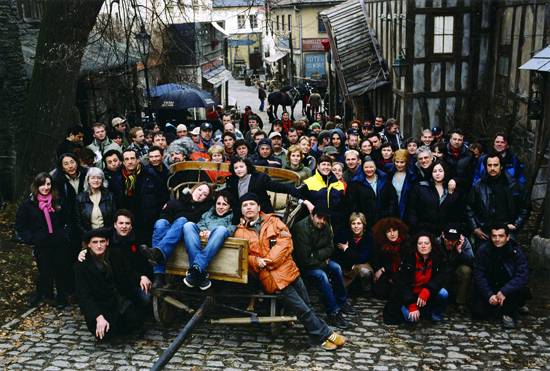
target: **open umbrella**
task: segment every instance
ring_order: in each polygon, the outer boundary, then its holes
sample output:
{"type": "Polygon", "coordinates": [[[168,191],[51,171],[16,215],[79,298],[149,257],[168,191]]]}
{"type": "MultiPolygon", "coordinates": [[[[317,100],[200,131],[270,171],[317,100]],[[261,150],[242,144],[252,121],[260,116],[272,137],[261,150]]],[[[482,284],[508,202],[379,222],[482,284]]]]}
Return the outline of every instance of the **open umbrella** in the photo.
{"type": "MultiPolygon", "coordinates": [[[[151,98],[155,98],[160,96],[165,93],[173,90],[182,89],[186,88],[186,86],[178,84],[170,83],[169,84],[165,84],[156,86],[149,89],[151,98]]],[[[143,89],[144,91],[144,95],[148,94],[147,93],[147,89],[143,89]]]]}
{"type": "Polygon", "coordinates": [[[162,94],[158,99],[156,103],[156,109],[169,109],[176,110],[192,108],[203,108],[218,105],[218,103],[211,94],[205,91],[187,86],[184,86],[182,89],[174,90],[162,94]]]}

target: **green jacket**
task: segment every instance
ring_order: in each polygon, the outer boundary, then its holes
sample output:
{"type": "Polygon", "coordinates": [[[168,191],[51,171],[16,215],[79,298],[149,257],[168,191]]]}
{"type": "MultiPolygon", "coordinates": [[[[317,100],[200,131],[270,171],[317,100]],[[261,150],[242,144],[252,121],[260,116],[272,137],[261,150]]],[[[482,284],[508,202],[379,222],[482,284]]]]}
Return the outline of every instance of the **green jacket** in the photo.
{"type": "Polygon", "coordinates": [[[293,225],[291,232],[294,248],[293,256],[300,270],[326,269],[327,265],[326,260],[330,258],[334,249],[332,231],[328,222],[322,230],[314,226],[311,215],[293,225]]]}

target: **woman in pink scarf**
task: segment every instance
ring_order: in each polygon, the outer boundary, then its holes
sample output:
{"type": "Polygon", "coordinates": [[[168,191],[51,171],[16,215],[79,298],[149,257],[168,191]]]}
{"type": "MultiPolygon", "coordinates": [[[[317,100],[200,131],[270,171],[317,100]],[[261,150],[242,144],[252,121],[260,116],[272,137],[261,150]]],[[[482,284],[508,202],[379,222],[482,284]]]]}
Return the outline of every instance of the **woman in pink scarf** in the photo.
{"type": "Polygon", "coordinates": [[[17,212],[15,228],[25,243],[33,246],[39,274],[35,282],[37,289],[36,294],[27,302],[27,306],[35,306],[45,297],[54,300],[54,280],[57,290],[57,309],[62,310],[67,304],[65,294],[67,290],[66,286],[68,274],[72,274],[69,258],[64,236],[66,223],[68,219],[64,204],[64,199],[58,196],[56,188],[52,186],[52,177],[44,171],[36,176],[31,186],[31,196],[22,202],[17,212]]]}

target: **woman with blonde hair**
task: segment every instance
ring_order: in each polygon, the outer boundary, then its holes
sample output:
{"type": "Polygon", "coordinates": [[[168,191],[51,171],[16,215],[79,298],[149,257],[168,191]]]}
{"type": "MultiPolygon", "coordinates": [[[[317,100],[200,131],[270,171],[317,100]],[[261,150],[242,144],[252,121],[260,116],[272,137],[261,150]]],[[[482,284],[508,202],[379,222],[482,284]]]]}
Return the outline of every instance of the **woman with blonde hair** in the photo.
{"type": "Polygon", "coordinates": [[[398,215],[401,220],[403,218],[407,201],[409,197],[409,193],[413,186],[416,176],[410,167],[410,155],[408,151],[404,149],[396,150],[393,156],[393,165],[388,174],[397,194],[398,200],[399,213],[398,215]]]}
{"type": "Polygon", "coordinates": [[[349,222],[350,228],[346,230],[341,234],[337,246],[332,255],[331,259],[338,263],[342,269],[344,285],[346,288],[354,281],[359,281],[363,295],[367,298],[371,296],[371,292],[373,275],[373,270],[371,266],[368,262],[371,254],[372,244],[372,236],[367,229],[367,222],[365,216],[361,213],[353,212],[350,217],[349,222]]]}

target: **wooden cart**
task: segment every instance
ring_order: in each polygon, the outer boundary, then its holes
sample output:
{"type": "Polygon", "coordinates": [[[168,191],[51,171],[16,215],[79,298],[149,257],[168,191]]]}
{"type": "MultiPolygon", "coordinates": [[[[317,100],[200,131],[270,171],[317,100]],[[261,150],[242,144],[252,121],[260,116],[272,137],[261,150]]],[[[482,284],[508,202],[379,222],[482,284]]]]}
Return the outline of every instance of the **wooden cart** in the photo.
{"type": "MultiPolygon", "coordinates": [[[[296,317],[284,316],[284,308],[278,303],[281,293],[264,294],[259,281],[249,282],[248,261],[248,240],[229,237],[208,267],[209,278],[215,281],[213,288],[204,292],[189,289],[182,283],[182,277],[186,275],[189,265],[188,257],[183,240],[178,244],[167,262],[166,271],[166,285],[162,288],[153,289],[153,305],[155,318],[160,323],[167,326],[171,323],[178,309],[193,313],[195,311],[183,302],[189,299],[194,300],[201,296],[210,298],[213,304],[220,306],[247,316],[248,317],[227,318],[211,320],[211,323],[240,324],[249,323],[270,323],[272,336],[277,336],[283,322],[295,321],[296,317]],[[254,310],[254,302],[256,298],[269,303],[269,317],[260,317],[254,310]],[[241,300],[245,298],[250,301],[247,309],[238,308],[232,305],[237,299],[241,300]],[[236,284],[246,284],[238,287],[239,294],[234,294],[234,289],[228,294],[223,289],[236,284]],[[227,300],[231,304],[224,304],[227,300]]],[[[191,187],[197,183],[205,181],[211,182],[207,172],[216,172],[216,174],[226,174],[229,170],[229,164],[224,163],[220,164],[207,162],[181,162],[171,166],[171,174],[168,183],[172,198],[178,198],[183,187],[191,187]]],[[[300,210],[300,206],[295,203],[289,195],[270,193],[272,201],[277,216],[290,227],[300,210]]],[[[287,170],[263,167],[255,167],[259,171],[265,172],[275,180],[293,182],[296,186],[300,184],[300,178],[298,174],[287,170]]],[[[216,176],[216,188],[220,189],[224,187],[224,178],[216,176]]],[[[207,242],[201,239],[203,249],[207,242]]]]}

